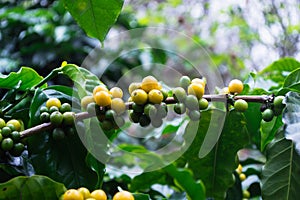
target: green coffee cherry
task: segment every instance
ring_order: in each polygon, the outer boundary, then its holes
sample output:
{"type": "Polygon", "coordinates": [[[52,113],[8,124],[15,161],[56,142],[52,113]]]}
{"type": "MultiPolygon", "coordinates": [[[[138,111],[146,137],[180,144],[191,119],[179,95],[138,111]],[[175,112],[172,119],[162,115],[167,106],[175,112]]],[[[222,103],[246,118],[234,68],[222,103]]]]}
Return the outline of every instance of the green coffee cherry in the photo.
{"type": "Polygon", "coordinates": [[[269,122],[273,119],[274,115],[274,114],[273,110],[272,110],[268,108],[268,109],[265,110],[262,114],[262,119],[267,122],[269,122]]]}
{"type": "Polygon", "coordinates": [[[144,127],[148,126],[151,122],[150,118],[146,115],[145,114],[141,115],[141,116],[139,120],[139,122],[140,126],[144,127]]]}
{"type": "Polygon", "coordinates": [[[48,112],[44,112],[42,113],[41,113],[40,117],[40,121],[43,123],[49,122],[50,120],[50,114],[48,112]]]}
{"type": "Polygon", "coordinates": [[[22,152],[26,149],[25,148],[24,144],[20,143],[16,143],[10,151],[11,152],[9,152],[12,156],[17,157],[21,156],[22,152]]]}
{"type": "Polygon", "coordinates": [[[70,104],[68,103],[63,103],[59,109],[60,112],[63,113],[67,112],[71,112],[72,109],[70,104]]]}
{"type": "Polygon", "coordinates": [[[177,87],[172,90],[173,96],[176,101],[181,103],[185,102],[185,100],[187,96],[186,91],[181,87],[177,87]]]}
{"type": "Polygon", "coordinates": [[[276,96],[274,99],[273,104],[274,102],[274,108],[283,109],[285,106],[285,104],[283,104],[283,101],[285,97],[283,96],[276,96]]]}
{"type": "Polygon", "coordinates": [[[64,117],[63,116],[59,111],[54,111],[56,112],[51,113],[50,117],[50,121],[55,127],[56,125],[56,127],[61,125],[63,121],[64,117]]]}
{"type": "Polygon", "coordinates": [[[199,105],[197,97],[193,95],[188,95],[185,100],[185,106],[190,110],[197,110],[199,109],[199,105]]]}
{"type": "Polygon", "coordinates": [[[53,113],[54,112],[59,111],[59,108],[55,106],[51,106],[49,109],[49,113],[53,113]]]}
{"type": "Polygon", "coordinates": [[[3,127],[1,133],[4,138],[9,137],[10,137],[10,136],[12,132],[12,131],[9,127],[5,126],[7,127],[3,127]]]}
{"type": "Polygon", "coordinates": [[[53,139],[59,141],[57,140],[61,140],[65,138],[65,134],[62,128],[55,128],[52,133],[52,135],[53,139]]]}
{"type": "Polygon", "coordinates": [[[135,123],[139,123],[140,118],[142,115],[143,114],[134,111],[130,111],[129,117],[132,122],[135,123]]]}
{"type": "Polygon", "coordinates": [[[6,138],[2,140],[1,145],[2,150],[7,151],[11,150],[13,148],[14,144],[13,140],[10,138],[6,138]]]}
{"type": "Polygon", "coordinates": [[[182,114],[186,112],[186,106],[182,103],[176,103],[174,106],[174,112],[178,114],[182,114]]]}
{"type": "Polygon", "coordinates": [[[209,103],[205,98],[201,98],[199,101],[199,108],[200,110],[204,110],[208,108],[209,103]]]}
{"type": "Polygon", "coordinates": [[[241,99],[239,99],[234,102],[234,106],[235,110],[241,112],[245,112],[248,108],[248,104],[245,100],[241,99]]]}
{"type": "Polygon", "coordinates": [[[200,114],[201,116],[200,111],[196,110],[191,110],[193,111],[189,111],[188,114],[188,115],[192,121],[196,121],[200,119],[200,114]]]}
{"type": "Polygon", "coordinates": [[[179,81],[180,85],[180,87],[184,88],[186,90],[191,83],[191,81],[189,77],[187,76],[182,76],[179,81]]]}

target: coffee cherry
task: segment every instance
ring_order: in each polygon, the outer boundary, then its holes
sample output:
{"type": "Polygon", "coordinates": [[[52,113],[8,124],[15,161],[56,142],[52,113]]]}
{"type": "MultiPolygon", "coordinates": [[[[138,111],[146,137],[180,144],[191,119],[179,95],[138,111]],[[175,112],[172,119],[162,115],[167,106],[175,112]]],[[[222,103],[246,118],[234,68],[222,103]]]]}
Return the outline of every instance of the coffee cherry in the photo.
{"type": "Polygon", "coordinates": [[[6,125],[5,121],[1,118],[0,119],[0,129],[6,126],[6,125]]]}
{"type": "Polygon", "coordinates": [[[16,131],[13,131],[10,136],[13,140],[15,142],[19,142],[21,138],[21,136],[20,132],[16,131]]]}
{"type": "Polygon", "coordinates": [[[1,145],[2,150],[7,151],[11,150],[13,148],[14,144],[13,140],[10,138],[6,138],[2,140],[1,145]]]}
{"type": "Polygon", "coordinates": [[[94,97],[92,96],[86,96],[82,98],[81,101],[81,106],[85,111],[87,108],[88,104],[95,102],[94,99],[94,97]]]}
{"type": "Polygon", "coordinates": [[[141,87],[141,83],[137,82],[134,82],[130,84],[128,89],[130,96],[134,90],[142,88],[141,87]]]}
{"type": "Polygon", "coordinates": [[[277,108],[282,109],[286,106],[283,104],[283,101],[285,97],[283,96],[276,96],[274,99],[273,104],[274,102],[274,108],[277,108]]]}
{"type": "Polygon", "coordinates": [[[41,112],[40,119],[42,123],[44,123],[49,122],[50,118],[50,114],[47,112],[43,112],[42,114],[41,112]]]}
{"type": "Polygon", "coordinates": [[[193,95],[197,97],[199,99],[201,99],[204,94],[204,88],[201,84],[193,83],[189,85],[188,89],[188,93],[189,95],[193,95]]]}
{"type": "Polygon", "coordinates": [[[24,144],[20,143],[15,143],[13,147],[9,152],[12,156],[17,157],[21,156],[22,152],[26,149],[25,148],[24,144]]]}
{"type": "Polygon", "coordinates": [[[138,112],[132,111],[130,111],[129,116],[130,120],[134,123],[139,123],[139,120],[142,115],[143,114],[138,112]]]}
{"type": "Polygon", "coordinates": [[[49,110],[50,107],[55,106],[59,108],[60,108],[61,104],[61,101],[59,99],[55,98],[51,98],[49,99],[48,99],[46,103],[46,106],[49,110]]]}
{"type": "Polygon", "coordinates": [[[191,83],[194,84],[200,84],[204,87],[202,88],[205,88],[206,82],[206,80],[198,78],[193,78],[195,79],[192,79],[191,83]]]}
{"type": "Polygon", "coordinates": [[[163,101],[164,97],[161,91],[156,89],[154,89],[150,91],[148,95],[149,102],[153,103],[154,104],[159,104],[163,101]]]}
{"type": "Polygon", "coordinates": [[[265,110],[262,114],[262,119],[267,122],[269,122],[273,119],[274,115],[274,114],[273,110],[272,110],[268,108],[268,109],[265,110]]]}
{"type": "Polygon", "coordinates": [[[151,122],[150,118],[146,115],[144,114],[140,116],[139,123],[141,127],[145,127],[149,125],[151,122]]]}
{"type": "Polygon", "coordinates": [[[192,121],[196,121],[200,119],[200,115],[201,115],[199,111],[197,110],[191,110],[193,111],[189,111],[188,114],[188,115],[192,121]]]}
{"type": "Polygon", "coordinates": [[[243,90],[243,84],[240,80],[236,79],[232,79],[234,80],[231,80],[228,86],[228,89],[230,93],[234,94],[238,94],[242,92],[243,90]]]}
{"type": "Polygon", "coordinates": [[[147,104],[144,108],[144,111],[145,115],[146,115],[151,119],[155,117],[157,113],[157,110],[155,106],[151,104],[147,104]]]}
{"type": "Polygon", "coordinates": [[[106,86],[104,85],[100,85],[96,86],[93,90],[93,93],[94,99],[96,94],[97,93],[101,91],[107,92],[108,93],[109,92],[106,86]]]}
{"type": "Polygon", "coordinates": [[[124,102],[121,98],[114,98],[113,100],[112,98],[111,105],[111,109],[113,110],[119,115],[125,112],[126,108],[126,106],[124,102]]]}
{"type": "Polygon", "coordinates": [[[75,113],[73,112],[66,112],[64,113],[63,114],[63,124],[69,126],[70,126],[74,125],[75,121],[75,113]]]}
{"type": "Polygon", "coordinates": [[[199,106],[197,97],[193,95],[188,95],[185,100],[185,106],[190,110],[195,110],[199,109],[199,106]]]}
{"type": "Polygon", "coordinates": [[[64,116],[63,118],[63,115],[58,111],[54,111],[56,112],[51,113],[50,118],[50,122],[55,126],[60,126],[62,124],[64,116]]]}
{"type": "Polygon", "coordinates": [[[245,100],[241,99],[239,99],[235,101],[234,106],[235,110],[236,110],[240,112],[245,112],[248,108],[248,104],[245,100]]]}
{"type": "Polygon", "coordinates": [[[7,127],[3,127],[1,133],[4,138],[9,137],[10,137],[10,136],[12,132],[11,128],[10,128],[6,126],[7,127]]]}
{"type": "Polygon", "coordinates": [[[186,90],[190,84],[191,82],[190,78],[187,76],[182,76],[179,81],[180,85],[180,87],[184,88],[186,90]]]}
{"type": "Polygon", "coordinates": [[[148,99],[148,95],[144,90],[140,89],[137,89],[133,91],[131,95],[131,97],[134,103],[135,102],[137,104],[142,105],[146,103],[148,99]]]}
{"type": "Polygon", "coordinates": [[[113,98],[122,98],[123,96],[123,92],[121,88],[117,87],[114,87],[110,89],[110,94],[111,94],[113,98]]]}
{"type": "Polygon", "coordinates": [[[59,111],[59,108],[55,106],[51,106],[49,109],[49,113],[53,113],[54,112],[59,111]]]}
{"type": "Polygon", "coordinates": [[[112,101],[110,94],[106,91],[98,91],[100,92],[96,92],[95,96],[94,94],[94,99],[97,105],[105,107],[106,106],[107,106],[111,105],[111,101],[112,101]]]}
{"type": "Polygon", "coordinates": [[[141,89],[148,93],[149,92],[154,89],[159,89],[157,90],[162,89],[159,87],[161,87],[158,82],[156,78],[152,76],[148,76],[144,78],[143,79],[141,85],[141,89]]]}
{"type": "Polygon", "coordinates": [[[208,108],[209,103],[206,99],[202,98],[199,100],[199,108],[200,110],[204,110],[208,108]]]}
{"type": "Polygon", "coordinates": [[[68,103],[63,103],[59,109],[59,110],[61,113],[70,112],[72,109],[71,105],[68,103]]]}
{"type": "Polygon", "coordinates": [[[172,91],[174,99],[178,102],[183,103],[184,103],[187,95],[185,90],[181,87],[177,87],[172,90],[172,91]]]}
{"type": "Polygon", "coordinates": [[[173,106],[175,107],[173,108],[175,113],[180,114],[181,114],[185,113],[186,109],[186,106],[182,103],[177,103],[173,106]]]}

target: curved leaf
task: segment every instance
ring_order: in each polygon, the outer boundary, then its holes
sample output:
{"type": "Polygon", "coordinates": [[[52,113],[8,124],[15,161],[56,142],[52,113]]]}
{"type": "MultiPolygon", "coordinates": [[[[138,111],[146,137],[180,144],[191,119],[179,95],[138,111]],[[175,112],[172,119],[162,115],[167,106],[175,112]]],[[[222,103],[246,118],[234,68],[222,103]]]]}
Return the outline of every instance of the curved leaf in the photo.
{"type": "MultiPolygon", "coordinates": [[[[31,88],[40,82],[43,78],[43,77],[39,75],[36,71],[31,68],[26,67],[22,67],[18,72],[12,72],[8,75],[2,75],[0,72],[0,88],[10,89],[14,89],[17,87],[18,90],[24,91],[31,88]]],[[[46,85],[42,86],[45,87],[46,85]]]]}
{"type": "Polygon", "coordinates": [[[285,129],[285,133],[284,133],[286,138],[291,140],[295,143],[295,147],[299,154],[300,156],[300,128],[299,130],[300,124],[300,96],[298,93],[290,92],[286,94],[285,104],[286,102],[286,107],[283,114],[283,121],[286,125],[285,129]]]}
{"type": "Polygon", "coordinates": [[[73,64],[68,64],[62,68],[62,70],[63,74],[69,77],[74,83],[78,91],[78,96],[81,98],[88,95],[91,95],[95,86],[100,85],[104,85],[98,78],[97,76],[96,76],[92,73],[84,68],[79,67],[73,64]]]}
{"type": "Polygon", "coordinates": [[[282,117],[280,116],[276,117],[274,117],[271,122],[266,122],[262,120],[261,122],[261,126],[260,130],[261,134],[261,151],[265,151],[264,150],[267,144],[271,142],[274,138],[276,133],[281,126],[282,128],[283,123],[282,121],[282,117]]]}
{"type": "Polygon", "coordinates": [[[258,74],[262,75],[267,76],[272,80],[276,82],[283,82],[287,74],[287,72],[290,72],[300,67],[300,62],[299,62],[293,58],[292,58],[286,57],[288,58],[283,58],[279,60],[274,62],[270,65],[264,69],[258,74]]]}
{"type": "Polygon", "coordinates": [[[60,199],[59,198],[66,190],[65,186],[62,184],[54,181],[47,177],[43,176],[39,176],[35,175],[30,177],[20,176],[12,179],[5,183],[0,184],[0,199],[3,200],[28,199],[35,200],[45,199],[46,200],[60,199]]]}
{"type": "Polygon", "coordinates": [[[299,155],[295,152],[295,146],[292,141],[288,140],[282,136],[278,137],[267,146],[267,161],[263,169],[262,174],[262,196],[264,200],[272,200],[276,199],[291,200],[295,200],[299,199],[300,193],[300,181],[299,177],[300,165],[300,159],[299,155]]]}
{"type": "Polygon", "coordinates": [[[300,92],[300,68],[298,69],[297,69],[289,74],[286,78],[284,84],[284,89],[290,89],[288,90],[293,91],[300,92]]]}
{"type": "Polygon", "coordinates": [[[123,0],[100,0],[102,1],[96,0],[63,0],[64,4],[66,8],[76,20],[83,30],[84,29],[88,36],[93,37],[98,39],[102,42],[105,38],[105,37],[109,30],[115,23],[121,11],[123,4],[123,0]]]}
{"type": "Polygon", "coordinates": [[[191,122],[186,129],[186,132],[195,130],[195,126],[199,126],[198,129],[197,135],[189,149],[188,149],[184,155],[184,159],[186,160],[189,167],[193,172],[196,178],[202,180],[206,188],[206,195],[215,199],[224,199],[227,189],[233,185],[234,181],[232,173],[236,169],[237,165],[236,161],[237,151],[241,149],[244,145],[248,143],[248,136],[246,128],[246,121],[244,116],[240,113],[234,111],[228,112],[221,136],[211,152],[203,158],[200,159],[198,155],[199,151],[207,132],[209,126],[220,126],[219,122],[211,122],[211,118],[212,114],[217,115],[224,115],[223,111],[217,110],[213,110],[209,111],[201,112],[201,118],[199,124],[191,122]]]}

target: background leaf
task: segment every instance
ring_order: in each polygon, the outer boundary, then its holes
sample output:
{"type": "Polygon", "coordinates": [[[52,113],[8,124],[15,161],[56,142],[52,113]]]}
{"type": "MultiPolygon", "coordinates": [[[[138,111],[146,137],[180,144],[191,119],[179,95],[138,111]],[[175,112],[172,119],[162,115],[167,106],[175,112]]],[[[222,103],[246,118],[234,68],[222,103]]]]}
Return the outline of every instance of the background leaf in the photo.
{"type": "Polygon", "coordinates": [[[123,0],[100,0],[102,1],[96,0],[63,0],[64,4],[66,8],[76,20],[83,30],[84,29],[88,36],[93,37],[98,39],[102,42],[109,30],[113,25],[116,21],[121,11],[123,4],[123,0]]]}
{"type": "Polygon", "coordinates": [[[297,92],[299,93],[300,91],[300,68],[298,69],[297,69],[289,74],[285,80],[284,85],[284,89],[286,89],[297,92]]]}
{"type": "Polygon", "coordinates": [[[269,144],[267,148],[267,161],[263,169],[262,174],[262,196],[264,200],[284,199],[285,200],[298,200],[300,193],[299,189],[300,187],[299,170],[300,172],[300,159],[299,155],[295,152],[295,146],[292,141],[288,140],[284,138],[282,132],[276,137],[276,139],[269,144]]]}
{"type": "MultiPolygon", "coordinates": [[[[183,157],[194,174],[196,179],[201,179],[206,187],[206,196],[216,199],[224,199],[227,189],[234,184],[233,173],[237,166],[236,159],[238,150],[248,143],[248,136],[246,128],[246,120],[243,114],[233,111],[228,114],[220,137],[213,149],[208,155],[201,159],[198,157],[199,151],[207,132],[209,126],[220,126],[220,123],[211,122],[212,113],[215,115],[223,115],[223,111],[217,110],[201,112],[201,118],[199,124],[197,135],[189,149],[186,152],[183,157]]],[[[191,122],[186,129],[186,132],[193,131],[198,124],[191,122]]]]}
{"type": "Polygon", "coordinates": [[[290,92],[288,93],[287,93],[285,101],[286,105],[285,109],[283,113],[283,121],[286,125],[284,134],[286,138],[291,140],[295,143],[295,147],[298,152],[299,156],[300,154],[300,128],[299,130],[300,124],[300,96],[298,93],[290,92]]]}
{"type": "Polygon", "coordinates": [[[21,176],[14,178],[5,183],[0,184],[0,199],[3,200],[28,199],[37,200],[43,199],[48,200],[58,199],[66,190],[65,186],[62,184],[54,181],[47,177],[34,175],[34,176],[29,177],[21,176]]]}
{"type": "Polygon", "coordinates": [[[281,115],[277,117],[274,117],[271,122],[266,122],[262,120],[261,122],[261,126],[260,130],[261,134],[261,151],[263,152],[267,144],[271,142],[274,138],[276,133],[280,127],[282,127],[283,124],[281,115]]]}
{"type": "MultiPolygon", "coordinates": [[[[22,67],[18,72],[12,72],[8,75],[2,75],[0,72],[0,88],[11,89],[13,89],[17,87],[18,86],[18,89],[22,91],[29,89],[39,83],[39,82],[44,78],[37,73],[37,72],[30,68],[26,67],[22,67]],[[19,83],[20,85],[19,87],[18,85],[19,83]],[[20,83],[21,81],[21,85],[20,83]]],[[[46,85],[42,86],[45,87],[45,86],[46,85]]]]}

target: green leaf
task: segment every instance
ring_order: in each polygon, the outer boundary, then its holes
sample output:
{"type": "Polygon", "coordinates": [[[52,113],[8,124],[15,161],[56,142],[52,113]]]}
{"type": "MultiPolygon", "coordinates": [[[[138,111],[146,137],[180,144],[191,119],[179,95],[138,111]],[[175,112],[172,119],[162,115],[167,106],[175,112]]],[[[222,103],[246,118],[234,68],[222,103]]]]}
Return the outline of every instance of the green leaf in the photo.
{"type": "Polygon", "coordinates": [[[78,96],[81,98],[88,95],[91,95],[95,86],[101,85],[105,85],[98,79],[98,77],[86,69],[84,68],[79,67],[73,64],[68,64],[62,68],[62,70],[63,74],[69,77],[74,83],[78,91],[78,96]]]}
{"type": "Polygon", "coordinates": [[[174,178],[177,184],[182,187],[187,194],[191,199],[196,199],[198,200],[205,199],[205,187],[201,180],[196,182],[194,178],[192,173],[187,169],[182,169],[176,168],[176,166],[172,164],[164,168],[164,169],[168,174],[174,178]]]}
{"type": "Polygon", "coordinates": [[[284,89],[289,89],[287,90],[294,91],[300,93],[300,68],[298,69],[297,69],[289,74],[286,78],[283,87],[284,85],[284,89]]]}
{"type": "Polygon", "coordinates": [[[299,138],[300,132],[300,128],[299,130],[300,124],[300,95],[297,93],[293,92],[289,92],[286,96],[285,103],[286,103],[286,107],[283,113],[283,121],[285,124],[285,131],[284,133],[286,138],[291,140],[295,143],[295,147],[299,154],[300,156],[300,136],[299,138]]]}
{"type": "Polygon", "coordinates": [[[134,199],[137,200],[151,200],[150,196],[148,194],[134,193],[133,192],[134,199]]]}
{"type": "Polygon", "coordinates": [[[285,200],[295,200],[299,199],[300,191],[300,181],[299,177],[300,165],[300,156],[296,153],[295,146],[292,141],[288,140],[283,137],[281,131],[280,135],[268,145],[266,150],[267,156],[267,162],[263,168],[262,175],[262,196],[264,200],[284,199],[285,200]]]}
{"type": "Polygon", "coordinates": [[[64,4],[66,8],[76,20],[81,28],[84,29],[88,36],[93,37],[98,39],[102,42],[105,38],[105,37],[109,30],[115,23],[121,11],[123,4],[123,0],[100,0],[102,1],[96,0],[63,0],[64,4]]]}
{"type": "Polygon", "coordinates": [[[62,184],[54,181],[47,177],[35,175],[30,177],[21,176],[14,178],[5,183],[0,184],[0,199],[2,200],[29,199],[33,200],[48,199],[48,200],[53,199],[59,199],[59,198],[66,190],[65,186],[62,184]]]}
{"type": "Polygon", "coordinates": [[[87,158],[86,156],[86,161],[89,167],[97,173],[98,179],[96,180],[98,180],[96,185],[95,188],[101,188],[102,186],[104,176],[105,172],[105,165],[97,160],[92,154],[88,153],[87,158]]]}
{"type": "MultiPolygon", "coordinates": [[[[9,89],[15,89],[17,86],[19,90],[24,91],[31,88],[40,82],[43,78],[42,76],[41,76],[35,71],[31,68],[26,67],[22,67],[18,72],[12,72],[8,75],[4,75],[0,73],[0,88],[9,89]]],[[[45,87],[46,85],[42,86],[45,87]]]]}
{"type": "Polygon", "coordinates": [[[282,121],[282,117],[280,116],[276,117],[274,117],[271,122],[266,122],[262,120],[261,122],[261,126],[260,130],[261,134],[261,151],[265,151],[264,150],[267,144],[271,142],[274,138],[276,133],[281,126],[282,128],[283,123],[282,121]]]}
{"type": "MultiPolygon", "coordinates": [[[[207,134],[208,128],[214,127],[216,131],[220,125],[220,121],[216,122],[211,120],[213,115],[220,116],[224,115],[224,112],[219,110],[209,110],[201,113],[201,118],[199,124],[191,122],[186,129],[186,133],[195,130],[195,126],[198,127],[197,135],[189,149],[185,153],[183,158],[186,160],[189,167],[193,172],[196,178],[202,180],[206,188],[206,195],[215,199],[224,199],[227,189],[235,183],[232,174],[238,164],[236,163],[237,151],[243,148],[248,142],[248,136],[246,128],[246,120],[242,113],[232,111],[227,114],[223,129],[220,137],[217,143],[210,145],[214,145],[213,149],[204,158],[199,158],[199,151],[207,134]]],[[[215,133],[210,133],[209,137],[213,142],[215,136],[210,134],[217,134],[215,133]]]]}
{"type": "Polygon", "coordinates": [[[300,62],[299,62],[293,58],[290,58],[286,57],[288,58],[283,58],[279,60],[274,62],[269,66],[262,70],[259,74],[260,75],[266,76],[270,79],[276,82],[283,82],[288,73],[286,72],[290,72],[300,67],[300,62]]]}
{"type": "Polygon", "coordinates": [[[146,172],[134,177],[130,185],[130,190],[133,191],[143,191],[148,189],[152,187],[152,185],[157,184],[162,184],[162,185],[166,184],[166,173],[162,170],[155,170],[157,171],[146,172]]]}

